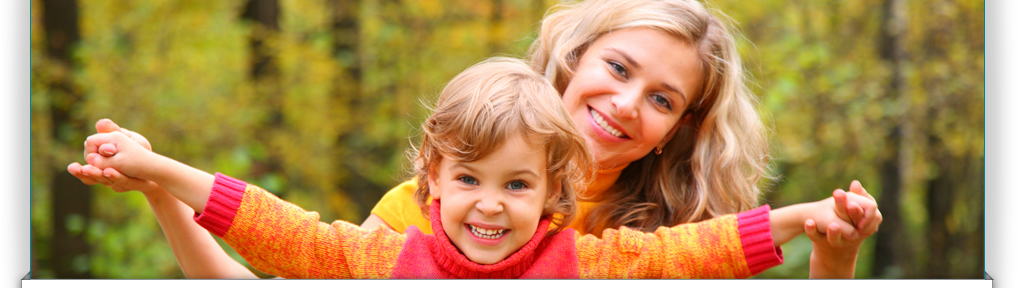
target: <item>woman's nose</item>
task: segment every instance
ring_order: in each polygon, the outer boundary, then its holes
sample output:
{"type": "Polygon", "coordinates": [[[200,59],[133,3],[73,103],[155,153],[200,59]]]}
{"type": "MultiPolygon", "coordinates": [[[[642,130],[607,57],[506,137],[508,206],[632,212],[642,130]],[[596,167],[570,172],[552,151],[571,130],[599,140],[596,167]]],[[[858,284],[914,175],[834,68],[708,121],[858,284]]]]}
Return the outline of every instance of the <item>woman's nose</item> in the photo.
{"type": "Polygon", "coordinates": [[[636,118],[639,114],[638,108],[640,96],[640,92],[636,91],[636,89],[629,90],[614,96],[611,99],[612,104],[616,107],[619,117],[631,119],[636,118]]]}

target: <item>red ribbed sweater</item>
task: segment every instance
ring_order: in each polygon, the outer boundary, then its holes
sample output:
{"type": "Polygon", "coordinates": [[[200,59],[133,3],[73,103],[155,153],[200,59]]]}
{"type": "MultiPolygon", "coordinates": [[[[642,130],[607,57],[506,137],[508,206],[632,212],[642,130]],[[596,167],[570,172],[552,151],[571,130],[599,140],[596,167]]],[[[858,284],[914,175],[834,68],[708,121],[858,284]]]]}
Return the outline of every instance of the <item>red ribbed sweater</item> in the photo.
{"type": "Polygon", "coordinates": [[[194,217],[196,221],[215,235],[221,237],[256,268],[267,273],[287,278],[746,278],[782,262],[781,249],[774,246],[771,238],[768,206],[701,222],[657,229],[653,234],[625,228],[605,230],[601,239],[590,235],[581,236],[572,229],[546,236],[549,220],[542,220],[534,237],[518,251],[499,263],[486,265],[471,262],[448,240],[440,223],[440,202],[433,201],[430,217],[435,235],[424,234],[414,227],[400,235],[386,228],[366,230],[347,222],[321,223],[317,213],[305,211],[257,187],[218,173],[205,210],[194,217]]]}

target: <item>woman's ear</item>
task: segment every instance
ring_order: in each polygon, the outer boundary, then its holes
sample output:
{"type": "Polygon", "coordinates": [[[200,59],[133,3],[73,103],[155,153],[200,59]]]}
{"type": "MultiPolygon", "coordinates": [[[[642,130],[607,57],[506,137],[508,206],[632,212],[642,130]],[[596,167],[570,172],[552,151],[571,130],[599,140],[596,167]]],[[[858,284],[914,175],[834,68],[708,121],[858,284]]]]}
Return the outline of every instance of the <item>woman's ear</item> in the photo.
{"type": "Polygon", "coordinates": [[[688,113],[679,120],[657,146],[654,147],[659,148],[663,148],[673,137],[678,130],[684,125],[691,120],[692,114],[688,113]]]}

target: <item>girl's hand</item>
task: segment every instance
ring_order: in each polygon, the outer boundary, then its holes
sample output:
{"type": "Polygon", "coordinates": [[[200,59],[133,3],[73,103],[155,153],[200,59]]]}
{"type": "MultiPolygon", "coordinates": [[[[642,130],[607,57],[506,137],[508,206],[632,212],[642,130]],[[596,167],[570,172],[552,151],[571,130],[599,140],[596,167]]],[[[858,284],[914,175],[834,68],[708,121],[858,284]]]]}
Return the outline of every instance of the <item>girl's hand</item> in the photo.
{"type": "MultiPolygon", "coordinates": [[[[99,169],[88,164],[82,165],[77,162],[68,165],[67,171],[87,185],[101,184],[108,187],[117,192],[135,191],[140,191],[147,195],[155,191],[162,191],[160,187],[154,182],[126,176],[113,168],[99,169]]],[[[120,127],[110,119],[102,119],[96,122],[96,129],[97,133],[107,133],[117,131],[123,133],[143,147],[152,152],[151,143],[142,135],[132,131],[120,127]]]]}
{"type": "Polygon", "coordinates": [[[68,172],[80,180],[87,185],[101,184],[112,189],[114,192],[139,191],[146,194],[156,191],[161,191],[160,187],[154,182],[126,176],[112,168],[100,169],[88,164],[84,165],[75,162],[68,165],[68,172]]]}
{"type": "Polygon", "coordinates": [[[95,134],[88,137],[85,142],[85,160],[89,165],[102,169],[113,168],[126,175],[137,178],[149,180],[153,180],[161,167],[160,156],[147,149],[120,131],[95,134]]]}
{"type": "Polygon", "coordinates": [[[804,224],[806,233],[813,243],[813,249],[810,260],[810,278],[853,278],[855,269],[858,252],[863,241],[877,231],[882,220],[882,216],[877,208],[875,199],[864,190],[858,181],[853,181],[848,194],[839,189],[834,192],[835,209],[839,216],[848,216],[854,226],[853,228],[859,233],[856,239],[848,239],[843,237],[841,223],[831,223],[824,229],[818,228],[817,223],[811,219],[807,219],[804,224]]]}

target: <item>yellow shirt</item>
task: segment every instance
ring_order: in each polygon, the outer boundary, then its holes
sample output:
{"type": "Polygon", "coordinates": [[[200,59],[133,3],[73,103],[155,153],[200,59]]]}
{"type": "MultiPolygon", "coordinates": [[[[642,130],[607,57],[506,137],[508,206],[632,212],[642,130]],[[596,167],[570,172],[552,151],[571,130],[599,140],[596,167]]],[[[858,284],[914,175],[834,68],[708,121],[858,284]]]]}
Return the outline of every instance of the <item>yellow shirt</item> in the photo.
{"type": "MultiPolygon", "coordinates": [[[[393,188],[383,196],[372,210],[371,213],[379,217],[398,233],[402,233],[411,225],[416,226],[424,233],[433,235],[431,223],[424,215],[414,199],[413,195],[417,188],[416,180],[408,180],[393,188]]],[[[585,231],[583,221],[589,212],[601,202],[585,201],[584,198],[595,199],[607,190],[617,180],[625,166],[605,170],[600,170],[596,173],[594,181],[583,191],[578,192],[577,214],[566,228],[572,228],[577,231],[585,231]]]]}

